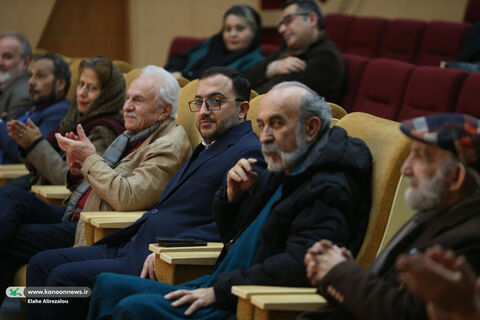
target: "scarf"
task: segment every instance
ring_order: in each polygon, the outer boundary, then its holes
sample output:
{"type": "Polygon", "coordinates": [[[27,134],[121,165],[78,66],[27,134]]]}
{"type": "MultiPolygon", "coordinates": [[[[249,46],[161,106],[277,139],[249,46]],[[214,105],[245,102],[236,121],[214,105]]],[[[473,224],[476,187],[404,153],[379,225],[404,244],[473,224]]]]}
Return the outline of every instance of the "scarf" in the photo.
{"type": "MultiPolygon", "coordinates": [[[[128,130],[116,138],[105,151],[103,155],[103,158],[112,169],[122,158],[126,151],[135,146],[149,136],[156,130],[157,130],[164,121],[159,121],[153,125],[134,135],[128,130]]],[[[75,189],[69,199],[63,216],[62,221],[74,220],[78,213],[82,211],[77,208],[78,203],[83,196],[90,188],[90,184],[84,179],[75,189]]]]}

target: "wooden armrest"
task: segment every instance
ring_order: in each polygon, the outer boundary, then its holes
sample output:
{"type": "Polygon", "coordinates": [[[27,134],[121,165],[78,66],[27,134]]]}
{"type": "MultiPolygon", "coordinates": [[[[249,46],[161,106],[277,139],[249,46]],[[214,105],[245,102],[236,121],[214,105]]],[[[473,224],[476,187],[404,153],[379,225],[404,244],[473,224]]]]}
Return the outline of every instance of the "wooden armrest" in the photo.
{"type": "Polygon", "coordinates": [[[29,173],[28,170],[24,169],[12,169],[10,170],[1,170],[0,173],[0,179],[2,179],[7,180],[12,179],[25,175],[29,173]]]}
{"type": "Polygon", "coordinates": [[[31,187],[31,191],[37,194],[38,195],[48,199],[58,199],[63,200],[70,196],[71,192],[69,189],[62,185],[35,185],[31,187]]]}
{"type": "Polygon", "coordinates": [[[27,174],[28,172],[28,170],[23,163],[19,164],[4,164],[0,165],[0,171],[26,171],[27,174]]]}
{"type": "Polygon", "coordinates": [[[303,294],[262,294],[251,296],[251,302],[254,308],[253,319],[258,320],[274,320],[278,319],[287,320],[295,320],[302,312],[316,310],[327,304],[326,300],[318,294],[307,293],[303,294]]]}
{"type": "Polygon", "coordinates": [[[88,212],[81,212],[80,217],[80,219],[86,221],[84,222],[90,223],[91,219],[94,218],[107,218],[111,217],[114,218],[127,217],[136,216],[139,218],[147,211],[133,211],[129,212],[113,211],[90,211],[88,212]]]}
{"type": "Polygon", "coordinates": [[[155,244],[152,246],[157,246],[158,253],[155,254],[155,273],[158,281],[171,284],[178,284],[195,279],[204,275],[212,272],[214,266],[220,254],[220,250],[213,248],[219,246],[218,243],[212,245],[212,248],[205,251],[198,250],[199,247],[194,248],[195,251],[171,251],[161,248],[155,244]]]}
{"type": "Polygon", "coordinates": [[[150,244],[149,246],[149,250],[154,253],[159,254],[163,252],[184,251],[192,252],[193,251],[199,251],[203,252],[207,251],[220,252],[223,248],[223,243],[219,242],[207,242],[207,246],[202,246],[180,247],[169,247],[161,246],[155,243],[150,244]]]}
{"type": "Polygon", "coordinates": [[[93,218],[89,221],[93,226],[97,228],[110,229],[115,229],[124,228],[129,226],[139,218],[139,217],[135,215],[131,216],[125,215],[124,216],[118,217],[103,217],[93,218]]]}
{"type": "Polygon", "coordinates": [[[254,319],[255,307],[251,302],[251,298],[257,295],[271,295],[288,294],[286,295],[295,294],[299,295],[308,294],[316,294],[316,288],[300,287],[292,287],[270,286],[246,285],[241,286],[233,286],[231,292],[235,295],[239,297],[237,305],[237,319],[250,320],[254,319]]]}

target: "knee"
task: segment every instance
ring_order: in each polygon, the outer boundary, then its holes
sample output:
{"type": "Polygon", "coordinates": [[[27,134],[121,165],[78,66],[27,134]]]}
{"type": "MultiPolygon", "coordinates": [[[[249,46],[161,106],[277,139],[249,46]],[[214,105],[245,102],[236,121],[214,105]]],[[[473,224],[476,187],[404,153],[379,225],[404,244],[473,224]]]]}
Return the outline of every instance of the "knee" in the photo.
{"type": "Polygon", "coordinates": [[[136,294],[131,296],[130,296],[123,299],[117,304],[113,310],[112,315],[113,313],[113,319],[119,319],[123,320],[132,319],[145,319],[142,310],[145,310],[145,299],[144,294],[136,294]]]}
{"type": "Polygon", "coordinates": [[[47,252],[40,252],[31,258],[28,263],[26,277],[28,287],[29,286],[40,286],[44,285],[49,272],[50,271],[47,265],[47,262],[50,261],[49,256],[47,252]]]}

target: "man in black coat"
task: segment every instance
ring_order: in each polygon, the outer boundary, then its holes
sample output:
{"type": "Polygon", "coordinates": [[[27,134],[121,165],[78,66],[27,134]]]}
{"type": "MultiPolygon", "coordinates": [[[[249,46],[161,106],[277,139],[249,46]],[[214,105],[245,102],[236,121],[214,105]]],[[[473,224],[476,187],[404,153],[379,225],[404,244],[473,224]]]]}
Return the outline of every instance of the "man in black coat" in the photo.
{"type": "Polygon", "coordinates": [[[402,168],[402,174],[410,179],[411,185],[404,196],[410,207],[419,211],[400,230],[366,270],[357,265],[350,257],[346,249],[325,241],[317,242],[309,251],[305,258],[308,276],[330,302],[330,307],[321,310],[303,314],[300,318],[305,319],[351,320],[428,319],[424,302],[405,289],[395,265],[396,258],[404,254],[409,255],[424,251],[431,246],[438,245],[462,255],[469,262],[476,274],[480,273],[480,180],[478,170],[480,166],[480,120],[461,114],[440,114],[417,118],[403,122],[400,128],[402,132],[412,139],[411,151],[402,168]]]}
{"type": "Polygon", "coordinates": [[[234,270],[217,275],[212,287],[193,290],[177,290],[166,295],[165,299],[178,299],[173,305],[177,306],[187,303],[192,303],[185,313],[189,315],[199,308],[211,306],[235,313],[237,300],[231,293],[232,285],[264,285],[309,286],[303,262],[303,258],[308,248],[318,240],[326,239],[349,248],[355,253],[359,251],[367,226],[370,207],[370,187],[372,164],[370,152],[363,141],[351,137],[340,127],[329,128],[331,119],[331,108],[318,94],[299,82],[287,82],[278,85],[262,98],[259,108],[258,121],[263,154],[269,168],[259,176],[252,170],[255,159],[241,159],[228,173],[227,184],[217,192],[214,204],[215,219],[227,251],[256,217],[266,210],[270,211],[262,230],[260,240],[250,268],[234,270]],[[271,199],[276,199],[270,209],[266,209],[271,199]]]}

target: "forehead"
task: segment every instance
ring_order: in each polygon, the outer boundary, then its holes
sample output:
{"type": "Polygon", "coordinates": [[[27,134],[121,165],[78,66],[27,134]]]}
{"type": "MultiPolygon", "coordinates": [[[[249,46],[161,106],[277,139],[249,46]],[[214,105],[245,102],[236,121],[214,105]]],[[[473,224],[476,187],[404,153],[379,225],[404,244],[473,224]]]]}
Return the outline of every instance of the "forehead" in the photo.
{"type": "Polygon", "coordinates": [[[429,162],[433,161],[438,161],[442,160],[447,157],[447,156],[449,152],[436,146],[425,143],[415,140],[414,139],[411,143],[411,151],[420,155],[424,157],[421,157],[426,159],[424,160],[429,162]]]}
{"type": "Polygon", "coordinates": [[[156,87],[153,79],[149,77],[141,76],[134,80],[131,84],[127,92],[127,94],[132,96],[137,95],[152,98],[155,96],[155,91],[156,87]]]}
{"type": "Polygon", "coordinates": [[[40,59],[36,61],[33,62],[30,68],[30,71],[34,73],[35,72],[53,72],[53,61],[45,58],[46,59],[40,59]]]}
{"type": "Polygon", "coordinates": [[[0,40],[0,50],[4,51],[8,51],[15,52],[19,53],[20,49],[20,43],[16,38],[12,37],[6,37],[1,39],[0,40]]]}
{"type": "Polygon", "coordinates": [[[289,14],[296,13],[298,8],[298,4],[293,4],[291,5],[290,5],[284,9],[283,9],[282,13],[282,17],[284,17],[289,14]]]}
{"type": "Polygon", "coordinates": [[[234,14],[230,14],[228,15],[227,15],[224,21],[225,24],[237,25],[240,24],[246,24],[244,18],[234,14]]]}
{"type": "Polygon", "coordinates": [[[297,121],[301,105],[302,89],[297,87],[284,87],[280,88],[274,89],[267,93],[261,100],[259,104],[258,115],[258,120],[266,121],[273,115],[280,116],[289,120],[297,121]]]}
{"type": "Polygon", "coordinates": [[[198,83],[196,92],[196,96],[206,97],[214,95],[222,95],[226,97],[234,96],[233,88],[231,79],[221,74],[218,74],[213,76],[202,79],[200,79],[198,83]]]}

